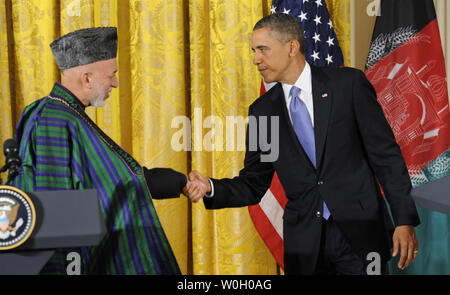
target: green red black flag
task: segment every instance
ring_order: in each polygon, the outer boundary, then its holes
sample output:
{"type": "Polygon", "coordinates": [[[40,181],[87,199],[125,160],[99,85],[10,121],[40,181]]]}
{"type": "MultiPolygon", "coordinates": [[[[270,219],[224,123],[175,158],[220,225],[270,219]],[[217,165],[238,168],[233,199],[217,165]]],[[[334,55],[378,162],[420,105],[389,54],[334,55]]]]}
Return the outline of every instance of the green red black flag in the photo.
{"type": "MultiPolygon", "coordinates": [[[[450,184],[450,115],[444,58],[433,0],[382,0],[376,21],[366,65],[366,76],[376,89],[378,100],[388,121],[392,128],[406,162],[411,179],[414,188],[433,181],[446,178],[450,184]]],[[[418,209],[422,223],[416,230],[419,240],[419,255],[416,260],[407,270],[411,273],[450,273],[450,251],[447,247],[450,243],[450,214],[443,209],[450,206],[450,199],[448,191],[432,195],[429,204],[434,204],[433,208],[427,207],[418,209]],[[431,210],[447,213],[443,214],[431,210]]]]}

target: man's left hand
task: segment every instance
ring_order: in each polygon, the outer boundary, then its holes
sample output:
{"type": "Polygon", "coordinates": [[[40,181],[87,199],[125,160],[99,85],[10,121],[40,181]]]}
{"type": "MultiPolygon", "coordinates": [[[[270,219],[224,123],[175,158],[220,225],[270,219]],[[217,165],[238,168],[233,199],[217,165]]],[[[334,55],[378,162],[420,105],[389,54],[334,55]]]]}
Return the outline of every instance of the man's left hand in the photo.
{"type": "Polygon", "coordinates": [[[392,256],[395,257],[397,256],[400,249],[400,258],[398,264],[399,269],[403,270],[417,257],[418,253],[418,240],[413,226],[409,225],[404,225],[400,226],[396,226],[393,237],[393,251],[392,256]]]}

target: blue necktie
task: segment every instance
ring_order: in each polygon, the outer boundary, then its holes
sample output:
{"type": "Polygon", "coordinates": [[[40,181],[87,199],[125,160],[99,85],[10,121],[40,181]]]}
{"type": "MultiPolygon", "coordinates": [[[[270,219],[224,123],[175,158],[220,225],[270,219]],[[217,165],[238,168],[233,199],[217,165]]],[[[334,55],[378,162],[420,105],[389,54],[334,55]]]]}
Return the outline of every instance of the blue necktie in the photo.
{"type": "MultiPolygon", "coordinates": [[[[290,94],[292,98],[290,103],[289,110],[290,112],[294,130],[300,142],[306,153],[315,167],[316,167],[315,140],[314,134],[314,130],[311,119],[309,113],[305,104],[299,97],[300,89],[294,85],[291,89],[290,94]]],[[[323,216],[326,220],[330,217],[330,213],[324,201],[323,206],[323,216]]]]}

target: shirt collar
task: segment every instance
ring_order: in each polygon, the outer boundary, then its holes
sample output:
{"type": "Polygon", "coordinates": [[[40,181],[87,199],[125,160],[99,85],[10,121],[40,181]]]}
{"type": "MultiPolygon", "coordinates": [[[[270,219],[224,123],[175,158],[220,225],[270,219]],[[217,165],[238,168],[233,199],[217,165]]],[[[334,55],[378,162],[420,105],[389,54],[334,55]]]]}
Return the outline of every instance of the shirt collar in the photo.
{"type": "Polygon", "coordinates": [[[297,80],[295,84],[295,86],[301,89],[301,91],[305,91],[306,92],[311,93],[311,69],[308,63],[306,62],[305,61],[305,66],[301,74],[297,80]]]}
{"type": "Polygon", "coordinates": [[[290,90],[294,85],[297,87],[302,90],[300,91],[302,92],[306,92],[310,93],[312,92],[312,88],[311,83],[312,85],[311,78],[311,69],[308,63],[306,61],[305,64],[304,68],[302,72],[295,83],[296,84],[293,85],[282,83],[282,86],[286,97],[284,98],[288,99],[288,96],[290,92],[290,90]]]}

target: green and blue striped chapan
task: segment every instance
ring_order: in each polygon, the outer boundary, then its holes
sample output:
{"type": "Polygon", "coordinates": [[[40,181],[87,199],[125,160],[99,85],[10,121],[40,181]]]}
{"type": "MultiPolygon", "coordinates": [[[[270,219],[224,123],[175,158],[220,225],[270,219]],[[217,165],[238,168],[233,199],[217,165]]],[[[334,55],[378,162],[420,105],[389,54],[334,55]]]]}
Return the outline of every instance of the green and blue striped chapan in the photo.
{"type": "Polygon", "coordinates": [[[156,212],[140,165],[102,131],[86,114],[84,105],[68,90],[56,82],[50,95],[39,100],[26,107],[17,126],[15,138],[20,145],[20,156],[23,162],[19,174],[14,181],[15,186],[26,192],[59,190],[97,189],[103,215],[108,231],[100,245],[95,247],[84,247],[76,249],[58,249],[42,270],[42,274],[66,274],[66,255],[74,250],[82,256],[82,274],[180,274],[179,268],[156,212]]]}

